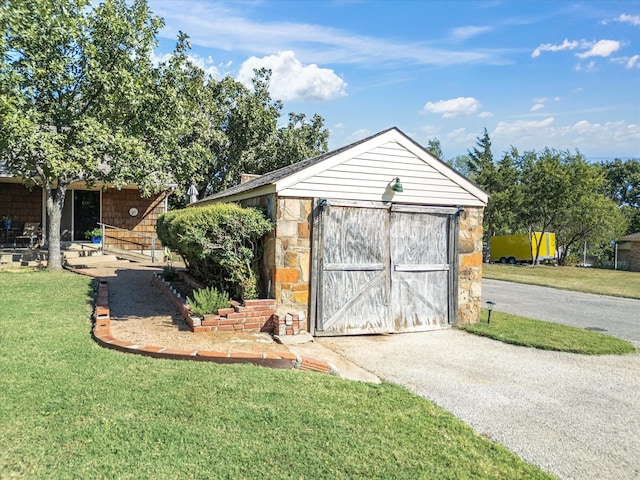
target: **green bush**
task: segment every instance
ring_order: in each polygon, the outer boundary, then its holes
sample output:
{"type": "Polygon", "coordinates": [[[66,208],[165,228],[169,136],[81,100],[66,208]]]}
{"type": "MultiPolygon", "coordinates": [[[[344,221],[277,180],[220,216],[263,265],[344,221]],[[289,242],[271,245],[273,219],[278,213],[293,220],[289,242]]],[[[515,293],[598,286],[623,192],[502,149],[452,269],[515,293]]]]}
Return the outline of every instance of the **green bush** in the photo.
{"type": "Polygon", "coordinates": [[[231,294],[232,298],[249,299],[257,297],[257,285],[254,267],[259,256],[262,236],[273,228],[272,224],[259,210],[252,208],[244,208],[236,204],[216,204],[209,206],[188,208],[169,212],[159,217],[156,229],[159,238],[165,246],[180,253],[184,259],[190,273],[209,286],[214,286],[231,294]]]}
{"type": "Polygon", "coordinates": [[[188,302],[191,306],[191,313],[196,316],[201,317],[204,315],[216,313],[220,308],[226,308],[230,306],[230,296],[225,292],[220,292],[213,287],[209,287],[193,291],[193,299],[187,296],[188,302]]]}
{"type": "Polygon", "coordinates": [[[167,281],[171,281],[175,279],[177,277],[177,273],[174,267],[170,266],[164,266],[162,274],[162,278],[167,281]]]}

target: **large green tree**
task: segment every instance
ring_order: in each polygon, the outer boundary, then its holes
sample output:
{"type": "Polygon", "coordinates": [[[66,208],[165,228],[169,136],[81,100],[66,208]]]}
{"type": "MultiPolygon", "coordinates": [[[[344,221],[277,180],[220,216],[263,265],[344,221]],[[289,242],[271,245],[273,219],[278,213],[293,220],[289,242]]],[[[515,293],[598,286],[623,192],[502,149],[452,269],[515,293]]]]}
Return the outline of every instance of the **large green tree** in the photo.
{"type": "MultiPolygon", "coordinates": [[[[281,167],[327,152],[328,133],[322,117],[316,114],[309,120],[302,114],[290,113],[287,124],[281,126],[282,102],[272,99],[269,90],[271,71],[262,69],[255,72],[251,88],[230,77],[219,80],[209,78],[206,83],[206,91],[202,103],[211,124],[215,125],[216,133],[212,136],[208,146],[211,155],[205,166],[189,180],[198,187],[201,197],[239,184],[241,174],[263,174],[281,167]]],[[[181,187],[189,186],[186,178],[181,187]]]]}
{"type": "Polygon", "coordinates": [[[605,195],[616,203],[620,208],[628,223],[628,234],[640,232],[640,160],[636,159],[629,159],[624,161],[620,159],[615,160],[603,163],[602,166],[605,171],[606,181],[604,191],[605,195]]]}
{"type": "Polygon", "coordinates": [[[431,154],[437,158],[442,160],[443,158],[443,153],[440,140],[436,137],[434,137],[428,141],[427,147],[425,149],[431,154]]]}
{"type": "Polygon", "coordinates": [[[108,0],[96,5],[87,0],[6,0],[0,7],[0,24],[2,28],[0,76],[0,158],[11,172],[44,189],[46,198],[49,269],[61,269],[60,238],[60,222],[67,189],[75,181],[82,180],[92,184],[100,180],[119,186],[135,182],[146,195],[157,190],[171,177],[172,168],[178,173],[195,169],[180,162],[193,163],[205,152],[187,134],[193,132],[191,108],[180,101],[190,97],[189,91],[201,84],[200,74],[186,63],[185,38],[181,37],[172,60],[160,65],[152,64],[152,49],[163,20],[153,16],[144,0],[108,0]]]}
{"type": "MultiPolygon", "coordinates": [[[[493,194],[501,189],[499,183],[491,147],[491,142],[489,134],[485,128],[482,136],[477,138],[475,147],[467,152],[466,159],[467,164],[466,167],[468,177],[486,191],[493,194]]],[[[495,202],[490,196],[489,201],[484,214],[484,244],[489,246],[489,240],[495,233],[496,213],[495,202]]],[[[489,253],[488,249],[485,249],[485,261],[488,261],[489,253]]]]}
{"type": "MultiPolygon", "coordinates": [[[[491,152],[491,141],[485,128],[484,135],[477,139],[475,148],[468,153],[465,160],[468,176],[491,195],[485,211],[484,226],[487,246],[492,235],[546,231],[555,232],[559,249],[559,263],[564,264],[570,252],[583,242],[588,241],[593,244],[607,244],[624,231],[626,223],[615,203],[602,193],[608,189],[618,192],[619,197],[624,196],[626,202],[633,201],[633,176],[626,170],[617,176],[627,180],[618,180],[616,191],[607,181],[602,167],[588,163],[581,154],[547,148],[539,152],[531,151],[521,153],[513,146],[496,163],[491,152]]],[[[538,262],[539,250],[535,255],[534,263],[538,262]]]]}
{"type": "MultiPolygon", "coordinates": [[[[570,252],[583,242],[606,243],[614,239],[624,228],[625,222],[615,204],[601,193],[605,180],[601,168],[587,162],[579,152],[574,153],[546,148],[540,152],[532,151],[526,152],[519,158],[522,202],[520,210],[520,221],[515,225],[518,230],[531,232],[538,231],[547,231],[556,233],[558,252],[558,262],[564,265],[570,252]]],[[[538,263],[539,249],[535,254],[535,262],[538,263]]]]}

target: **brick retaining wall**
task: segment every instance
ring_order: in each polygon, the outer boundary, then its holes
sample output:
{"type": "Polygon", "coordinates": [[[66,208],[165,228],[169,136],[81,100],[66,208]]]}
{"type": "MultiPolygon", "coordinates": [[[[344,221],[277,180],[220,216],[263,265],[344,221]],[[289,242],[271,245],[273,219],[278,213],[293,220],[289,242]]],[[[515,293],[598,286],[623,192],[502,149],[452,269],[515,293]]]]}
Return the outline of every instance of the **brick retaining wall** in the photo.
{"type": "MultiPolygon", "coordinates": [[[[147,345],[139,345],[117,339],[111,335],[110,324],[111,320],[108,299],[108,281],[100,280],[98,284],[96,303],[94,310],[94,323],[92,333],[95,340],[104,347],[128,353],[133,353],[157,358],[201,361],[205,361],[225,364],[246,363],[273,368],[292,368],[301,370],[314,371],[327,374],[337,374],[336,370],[326,362],[307,357],[285,352],[277,353],[269,353],[223,352],[199,350],[186,350],[172,349],[161,346],[147,345]]],[[[88,273],[78,270],[72,270],[77,273],[86,274],[88,273]]]]}

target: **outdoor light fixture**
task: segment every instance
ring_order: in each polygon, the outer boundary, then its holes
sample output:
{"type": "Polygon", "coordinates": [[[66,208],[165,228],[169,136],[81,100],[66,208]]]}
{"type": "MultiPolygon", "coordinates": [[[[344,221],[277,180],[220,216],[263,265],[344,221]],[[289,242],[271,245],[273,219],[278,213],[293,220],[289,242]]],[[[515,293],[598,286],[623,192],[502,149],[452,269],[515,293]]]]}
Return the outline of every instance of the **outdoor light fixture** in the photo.
{"type": "Polygon", "coordinates": [[[391,190],[392,190],[399,193],[403,192],[403,187],[400,181],[399,177],[395,177],[395,179],[391,182],[394,183],[390,186],[391,190]]]}
{"type": "Polygon", "coordinates": [[[490,321],[491,315],[495,302],[491,301],[487,301],[488,309],[488,320],[487,322],[489,325],[490,321]]]}

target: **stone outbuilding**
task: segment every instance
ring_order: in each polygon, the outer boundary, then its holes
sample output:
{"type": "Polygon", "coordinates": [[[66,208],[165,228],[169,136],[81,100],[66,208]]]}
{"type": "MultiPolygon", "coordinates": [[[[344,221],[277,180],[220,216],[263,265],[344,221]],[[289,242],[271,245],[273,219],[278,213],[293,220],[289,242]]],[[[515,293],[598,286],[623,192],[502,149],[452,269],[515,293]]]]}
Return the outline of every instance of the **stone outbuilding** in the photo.
{"type": "Polygon", "coordinates": [[[484,191],[428,152],[396,128],[392,128],[345,147],[271,172],[196,202],[195,207],[223,201],[264,208],[275,223],[275,230],[265,238],[263,261],[263,295],[276,300],[277,310],[286,316],[286,334],[295,334],[305,330],[317,336],[371,333],[390,333],[432,330],[478,321],[481,303],[482,231],[483,213],[488,197],[484,191]]]}

